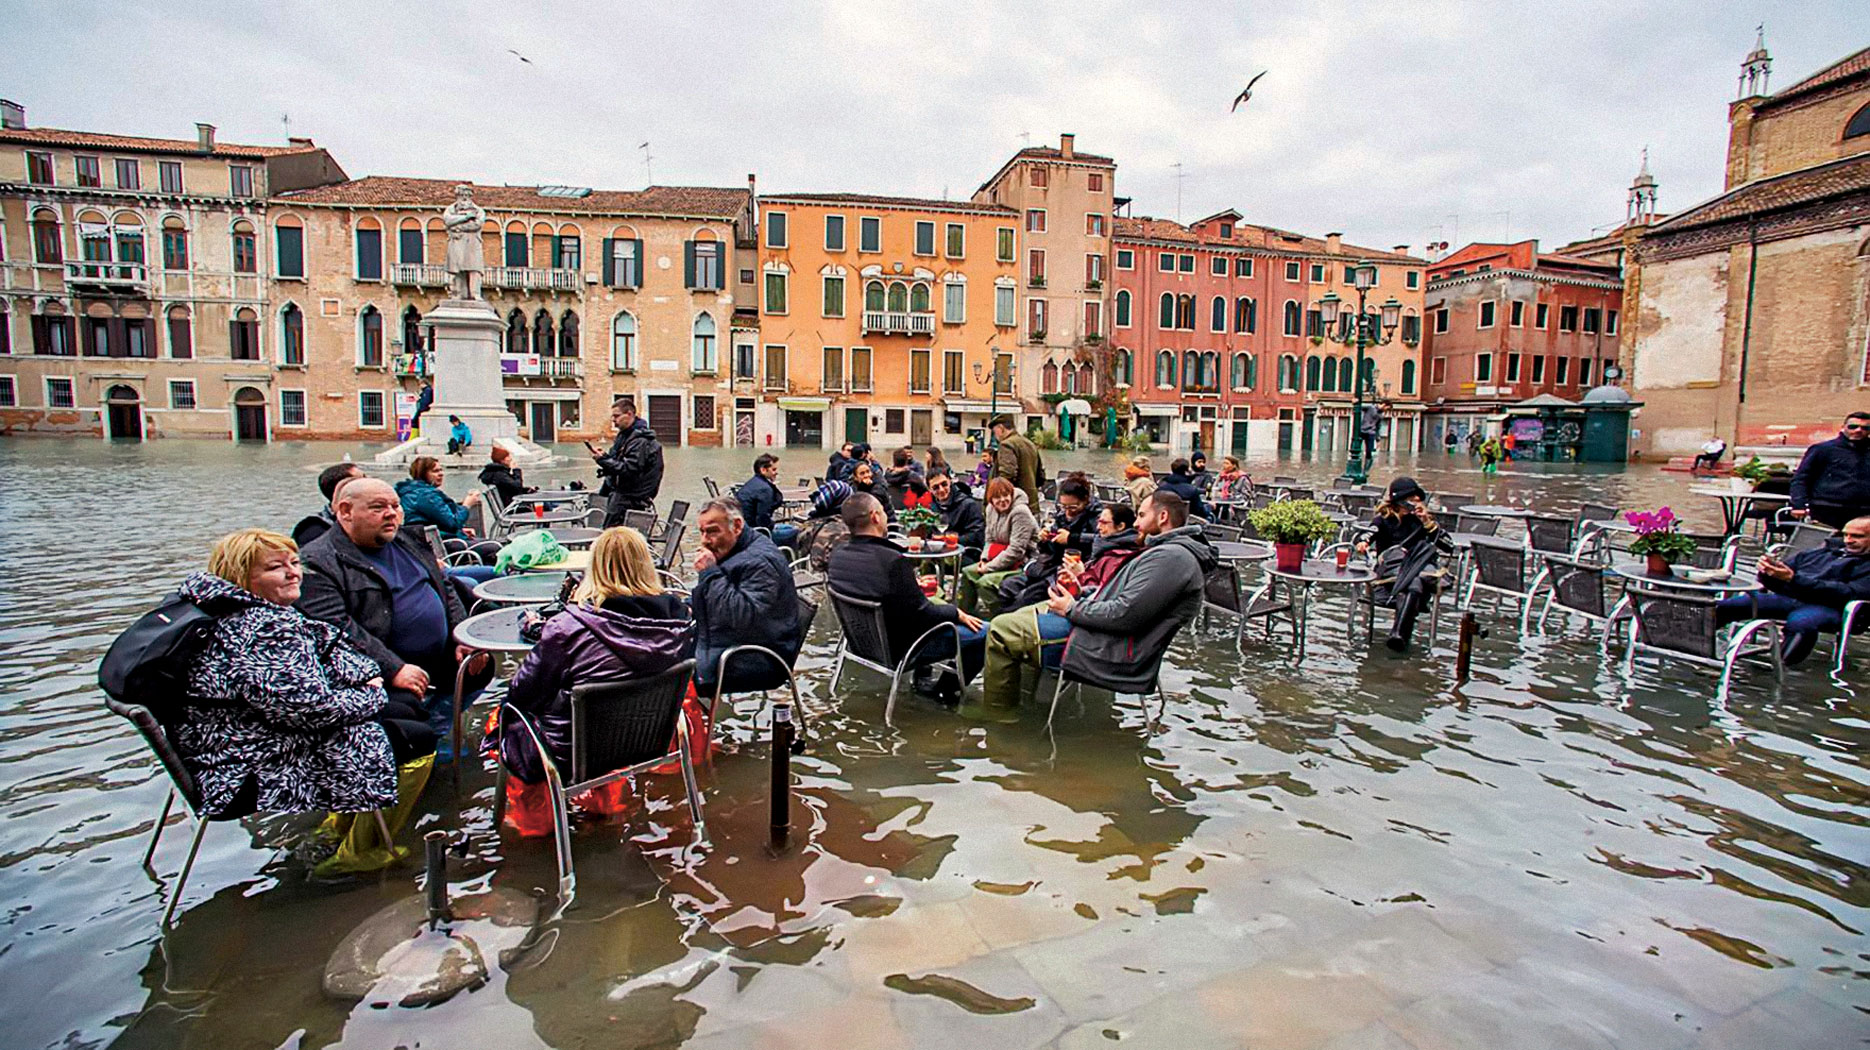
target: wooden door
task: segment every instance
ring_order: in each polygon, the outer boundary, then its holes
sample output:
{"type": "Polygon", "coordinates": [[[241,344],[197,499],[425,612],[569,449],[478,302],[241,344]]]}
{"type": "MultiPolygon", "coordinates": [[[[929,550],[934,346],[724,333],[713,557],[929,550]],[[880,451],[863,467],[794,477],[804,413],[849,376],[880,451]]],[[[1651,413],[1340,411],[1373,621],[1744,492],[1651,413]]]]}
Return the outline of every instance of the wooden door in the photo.
{"type": "Polygon", "coordinates": [[[647,408],[649,425],[664,446],[678,446],[682,444],[682,398],[678,395],[649,395],[647,408]]]}
{"type": "Polygon", "coordinates": [[[932,444],[932,410],[911,410],[910,440],[912,445],[925,446],[932,444]]]}

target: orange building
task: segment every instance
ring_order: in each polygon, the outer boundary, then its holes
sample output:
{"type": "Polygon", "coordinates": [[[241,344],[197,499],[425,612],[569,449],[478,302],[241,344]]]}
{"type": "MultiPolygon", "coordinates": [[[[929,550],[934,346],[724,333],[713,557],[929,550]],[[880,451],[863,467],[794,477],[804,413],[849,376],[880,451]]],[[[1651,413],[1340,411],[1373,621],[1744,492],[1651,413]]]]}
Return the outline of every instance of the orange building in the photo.
{"type": "MultiPolygon", "coordinates": [[[[983,429],[994,400],[995,359],[1010,363],[1018,341],[1016,212],[993,204],[843,194],[794,194],[761,196],[759,265],[762,429],[790,447],[835,447],[843,441],[868,442],[884,450],[906,444],[959,448],[969,433],[983,429]]],[[[998,403],[1002,411],[1019,411],[1010,387],[1010,367],[1004,367],[998,403]]]]}

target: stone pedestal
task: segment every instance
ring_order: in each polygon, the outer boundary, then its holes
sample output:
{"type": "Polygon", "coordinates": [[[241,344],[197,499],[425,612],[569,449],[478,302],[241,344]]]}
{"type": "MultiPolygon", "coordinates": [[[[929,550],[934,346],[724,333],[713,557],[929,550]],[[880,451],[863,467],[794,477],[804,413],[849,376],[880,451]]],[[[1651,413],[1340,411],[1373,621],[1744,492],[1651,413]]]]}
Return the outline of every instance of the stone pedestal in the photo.
{"type": "Polygon", "coordinates": [[[516,466],[544,463],[554,458],[550,452],[519,435],[518,421],[506,407],[499,352],[505,327],[497,312],[485,301],[446,299],[423,319],[433,331],[431,362],[435,400],[423,415],[423,434],[375,457],[379,463],[405,463],[419,454],[445,457],[450,430],[449,416],[458,416],[472,431],[473,445],[467,458],[475,464],[486,460],[490,447],[497,443],[508,449],[516,466]]]}

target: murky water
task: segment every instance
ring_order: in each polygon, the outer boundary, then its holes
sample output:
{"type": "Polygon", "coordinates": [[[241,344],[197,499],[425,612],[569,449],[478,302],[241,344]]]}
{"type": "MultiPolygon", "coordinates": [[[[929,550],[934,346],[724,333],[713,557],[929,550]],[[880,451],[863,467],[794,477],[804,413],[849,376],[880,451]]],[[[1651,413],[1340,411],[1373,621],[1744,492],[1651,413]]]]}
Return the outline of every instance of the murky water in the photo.
{"type": "MultiPolygon", "coordinates": [[[[1837,1047],[1870,1041],[1870,817],[1861,662],[1844,684],[1809,666],[1776,689],[1768,672],[1742,671],[1726,712],[1710,710],[1711,675],[1644,663],[1627,683],[1583,631],[1520,638],[1506,616],[1490,615],[1470,686],[1455,692],[1447,634],[1433,655],[1401,658],[1345,642],[1339,605],[1313,618],[1318,640],[1301,660],[1254,630],[1237,649],[1227,622],[1184,631],[1169,661],[1167,718],[1152,737],[1134,699],[1065,699],[1055,742],[1032,713],[1018,726],[981,729],[915,700],[900,705],[894,731],[882,726],[883,683],[859,669],[829,685],[833,616],[822,613],[802,666],[813,739],[800,760],[799,846],[777,858],[766,851],[766,753],[744,704],[705,783],[712,845],[693,849],[678,786],[651,779],[636,817],[577,830],[578,900],[527,953],[480,988],[424,1010],[327,999],[320,981],[331,951],[368,915],[417,891],[413,868],[345,888],[311,885],[288,851],[307,821],[276,817],[211,827],[173,934],[159,943],[156,926],[190,829],[172,825],[156,857],[161,884],[138,865],[166,786],[136,738],[100,704],[94,664],[117,630],[201,561],[213,537],[244,524],[286,526],[315,505],[314,475],[341,447],[16,441],[0,444],[0,857],[0,1017],[5,1047],[780,1046],[1575,1047],[1837,1047]]],[[[1704,526],[1718,519],[1680,476],[1522,467],[1485,486],[1466,460],[1430,455],[1403,465],[1432,488],[1684,509],[1704,526]]],[[[457,799],[439,777],[424,800],[422,826],[466,831],[470,848],[450,869],[455,892],[533,890],[554,880],[549,845],[491,833],[491,777],[472,772],[457,799]]],[[[672,451],[666,496],[701,497],[700,476],[741,477],[741,454],[672,451]]],[[[783,477],[818,471],[820,456],[798,452],[782,462],[783,477]]],[[[1113,474],[1118,458],[1084,453],[1068,461],[1113,474]]],[[[1289,471],[1323,480],[1332,465],[1292,462],[1289,471]]]]}

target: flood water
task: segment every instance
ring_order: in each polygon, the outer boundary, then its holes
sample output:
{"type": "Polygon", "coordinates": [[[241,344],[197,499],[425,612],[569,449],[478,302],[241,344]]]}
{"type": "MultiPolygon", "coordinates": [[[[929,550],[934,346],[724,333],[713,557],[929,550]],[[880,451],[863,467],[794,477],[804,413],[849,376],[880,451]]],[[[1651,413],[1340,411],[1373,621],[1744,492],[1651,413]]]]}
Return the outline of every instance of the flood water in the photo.
{"type": "MultiPolygon", "coordinates": [[[[211,826],[170,935],[157,928],[192,828],[174,822],[155,857],[160,883],[138,864],[167,785],[137,737],[103,707],[94,668],[113,635],[203,561],[212,538],[242,525],[289,526],[315,507],[314,471],[348,450],[342,446],[0,441],[0,989],[0,1044],[9,1047],[1104,1047],[1840,1047],[1870,1042],[1870,801],[1862,658],[1836,683],[1822,652],[1776,687],[1769,670],[1743,668],[1724,712],[1711,708],[1712,674],[1643,661],[1628,682],[1582,626],[1521,638],[1511,614],[1484,612],[1472,683],[1454,689],[1451,616],[1433,653],[1401,657],[1346,640],[1341,604],[1326,603],[1305,656],[1218,618],[1182,633],[1166,667],[1167,714],[1153,736],[1135,698],[1066,697],[1054,738],[1033,705],[1020,725],[982,728],[912,697],[883,725],[884,680],[858,669],[829,684],[836,618],[822,609],[801,667],[812,739],[793,767],[800,786],[795,847],[776,857],[765,849],[768,751],[751,700],[724,727],[725,746],[703,778],[712,843],[693,848],[678,778],[646,778],[635,815],[576,829],[577,900],[483,986],[428,1009],[325,997],[320,981],[331,952],[360,922],[419,890],[414,866],[347,886],[312,885],[290,851],[310,819],[272,817],[211,826]]],[[[1644,509],[1668,502],[1704,528],[1719,518],[1681,475],[1513,465],[1488,485],[1464,456],[1384,464],[1377,481],[1408,470],[1429,486],[1571,507],[1583,497],[1644,509]]],[[[419,828],[465,832],[467,853],[450,861],[454,893],[546,888],[555,880],[549,842],[493,834],[491,774],[474,769],[457,798],[438,775],[421,803],[419,828]]],[[[663,497],[702,498],[701,476],[744,477],[744,453],[672,449],[663,497]]],[[[1121,458],[1083,452],[1048,460],[1114,476],[1121,458]]],[[[820,453],[784,454],[782,478],[821,471],[820,453]]],[[[1324,481],[1335,463],[1251,464],[1324,481]]]]}

